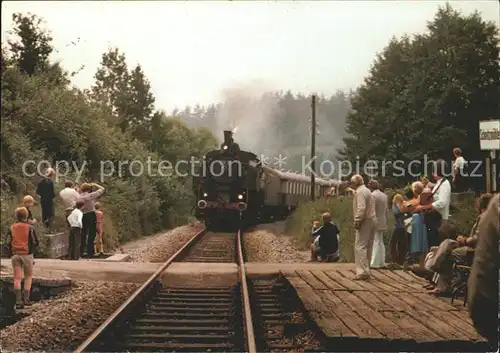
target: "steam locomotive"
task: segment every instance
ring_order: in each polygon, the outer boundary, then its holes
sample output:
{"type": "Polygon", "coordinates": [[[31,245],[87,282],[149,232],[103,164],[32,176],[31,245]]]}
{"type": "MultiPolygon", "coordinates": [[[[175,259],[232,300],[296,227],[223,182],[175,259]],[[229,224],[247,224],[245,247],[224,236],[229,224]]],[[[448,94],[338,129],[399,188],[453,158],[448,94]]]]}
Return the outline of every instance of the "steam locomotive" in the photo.
{"type": "MultiPolygon", "coordinates": [[[[196,219],[204,221],[208,230],[217,231],[229,231],[261,223],[270,222],[285,218],[295,209],[299,202],[310,201],[311,187],[310,177],[293,173],[282,172],[263,163],[259,159],[254,153],[240,150],[239,145],[234,142],[232,131],[224,131],[224,141],[218,150],[212,150],[205,155],[198,171],[193,177],[193,187],[197,197],[196,210],[196,219]]],[[[338,182],[315,178],[315,194],[319,198],[330,190],[334,186],[338,186],[338,182]]]]}

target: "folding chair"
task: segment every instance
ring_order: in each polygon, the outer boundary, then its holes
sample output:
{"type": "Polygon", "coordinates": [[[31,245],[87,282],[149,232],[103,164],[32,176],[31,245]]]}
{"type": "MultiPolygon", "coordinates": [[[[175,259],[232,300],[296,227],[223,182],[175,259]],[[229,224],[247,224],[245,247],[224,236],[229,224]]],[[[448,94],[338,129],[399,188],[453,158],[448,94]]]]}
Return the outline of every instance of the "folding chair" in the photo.
{"type": "Polygon", "coordinates": [[[465,263],[461,263],[455,262],[453,266],[453,270],[454,278],[452,288],[451,305],[454,301],[462,293],[464,297],[464,306],[466,306],[467,302],[468,293],[467,292],[468,280],[470,273],[474,254],[474,250],[472,249],[467,252],[466,259],[465,263]]]}
{"type": "Polygon", "coordinates": [[[462,265],[455,263],[453,269],[454,273],[457,277],[453,284],[452,290],[451,305],[454,301],[460,294],[464,294],[464,306],[466,306],[467,300],[467,287],[468,279],[470,272],[471,268],[470,266],[462,265]]]}

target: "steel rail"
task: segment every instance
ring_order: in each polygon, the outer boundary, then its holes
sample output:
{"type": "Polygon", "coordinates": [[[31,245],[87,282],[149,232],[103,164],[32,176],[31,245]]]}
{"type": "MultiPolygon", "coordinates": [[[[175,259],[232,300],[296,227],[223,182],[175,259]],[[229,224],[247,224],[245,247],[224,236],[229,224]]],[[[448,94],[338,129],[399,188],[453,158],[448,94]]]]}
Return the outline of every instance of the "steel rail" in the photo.
{"type": "Polygon", "coordinates": [[[241,232],[238,230],[237,235],[238,263],[239,267],[241,286],[242,290],[244,322],[245,335],[247,342],[247,348],[249,353],[257,353],[255,339],[253,323],[247,283],[246,272],[245,266],[243,258],[241,232]]]}
{"type": "Polygon", "coordinates": [[[187,242],[173,255],[152,275],[148,279],[143,285],[139,288],[117,309],[82,343],[74,351],[74,353],[83,353],[96,339],[102,333],[112,324],[113,324],[129,305],[135,301],[140,295],[154,283],[171,264],[182,253],[190,246],[201,236],[206,233],[206,228],[197,233],[187,242]]]}

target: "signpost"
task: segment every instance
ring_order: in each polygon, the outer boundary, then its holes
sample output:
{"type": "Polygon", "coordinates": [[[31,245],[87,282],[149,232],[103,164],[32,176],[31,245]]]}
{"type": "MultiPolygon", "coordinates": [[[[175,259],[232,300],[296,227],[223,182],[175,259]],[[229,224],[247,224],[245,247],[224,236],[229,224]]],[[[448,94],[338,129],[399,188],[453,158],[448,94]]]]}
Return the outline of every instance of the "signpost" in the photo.
{"type": "Polygon", "coordinates": [[[500,120],[485,120],[479,122],[480,144],[481,150],[486,150],[490,151],[490,155],[491,159],[487,157],[486,166],[486,191],[489,192],[491,191],[496,192],[497,190],[497,178],[498,178],[496,166],[496,151],[500,150],[500,120]],[[491,169],[491,182],[490,181],[490,177],[489,170],[491,169]],[[490,162],[492,167],[490,169],[490,162]]]}

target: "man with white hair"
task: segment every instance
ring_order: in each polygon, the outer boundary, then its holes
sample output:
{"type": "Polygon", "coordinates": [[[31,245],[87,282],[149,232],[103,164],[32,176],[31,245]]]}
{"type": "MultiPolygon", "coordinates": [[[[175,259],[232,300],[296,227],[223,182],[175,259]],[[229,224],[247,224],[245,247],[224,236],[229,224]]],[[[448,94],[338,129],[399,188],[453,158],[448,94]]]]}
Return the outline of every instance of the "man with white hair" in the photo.
{"type": "Polygon", "coordinates": [[[370,276],[370,263],[372,254],[377,218],[376,220],[375,200],[369,189],[364,185],[364,181],[361,175],[357,174],[351,177],[351,183],[352,187],[355,191],[353,202],[353,213],[355,233],[355,243],[354,247],[356,270],[355,280],[367,280],[370,276]]]}
{"type": "Polygon", "coordinates": [[[54,169],[48,168],[42,180],[38,183],[37,187],[36,192],[40,197],[40,203],[42,210],[42,223],[48,228],[50,227],[54,213],[53,210],[53,200],[56,196],[54,188],[54,184],[52,179],[55,175],[54,169]]]}

